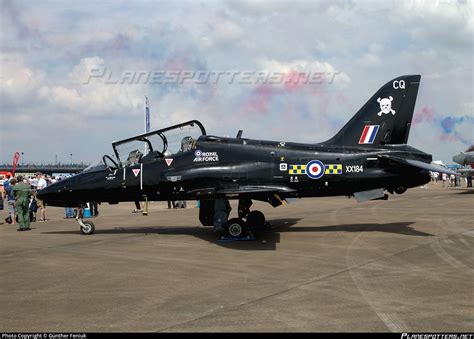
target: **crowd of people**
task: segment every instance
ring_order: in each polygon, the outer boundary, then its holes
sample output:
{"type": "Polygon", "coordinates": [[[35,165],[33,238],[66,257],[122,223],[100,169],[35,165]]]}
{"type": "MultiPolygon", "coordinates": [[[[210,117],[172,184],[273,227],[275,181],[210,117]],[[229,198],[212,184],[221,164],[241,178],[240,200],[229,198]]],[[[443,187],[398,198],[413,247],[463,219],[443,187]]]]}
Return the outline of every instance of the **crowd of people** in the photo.
{"type": "Polygon", "coordinates": [[[4,209],[5,204],[8,214],[4,222],[19,225],[18,231],[26,231],[30,230],[30,223],[35,221],[42,222],[47,221],[46,216],[46,207],[42,200],[36,198],[36,192],[57,181],[55,177],[47,177],[40,173],[38,173],[34,176],[25,177],[21,175],[14,177],[7,175],[3,182],[3,189],[0,193],[1,197],[0,209],[4,209]]]}
{"type": "Polygon", "coordinates": [[[445,173],[431,172],[431,178],[433,183],[437,184],[439,182],[437,181],[442,181],[442,187],[461,187],[462,185],[461,183],[463,179],[465,182],[466,187],[473,187],[472,184],[472,176],[468,175],[463,178],[459,175],[449,174],[445,173]]]}
{"type": "MultiPolygon", "coordinates": [[[[4,220],[0,219],[0,225],[5,222],[9,224],[18,225],[18,231],[26,231],[30,230],[30,222],[47,222],[46,211],[46,204],[41,200],[37,198],[36,193],[42,189],[65,178],[45,175],[41,173],[37,173],[33,176],[24,176],[20,175],[13,177],[7,175],[3,181],[3,189],[0,190],[0,210],[7,209],[7,216],[4,220]]],[[[82,218],[83,209],[76,207],[65,207],[65,218],[74,218],[79,214],[82,218]]],[[[92,201],[87,207],[90,211],[92,216],[98,216],[98,204],[92,201]]]]}
{"type": "MultiPolygon", "coordinates": [[[[45,175],[41,173],[37,173],[33,176],[24,176],[20,175],[13,177],[7,175],[3,181],[3,190],[0,185],[0,210],[7,210],[7,217],[0,219],[0,224],[8,223],[9,224],[18,225],[18,231],[26,231],[30,230],[30,222],[47,222],[46,211],[46,204],[41,200],[37,198],[36,193],[40,190],[65,178],[45,175]]],[[[99,215],[98,205],[101,203],[93,202],[89,202],[85,206],[77,207],[65,207],[65,219],[80,217],[95,217],[99,215]]],[[[168,208],[186,208],[186,202],[184,201],[168,201],[168,208]]],[[[136,207],[134,213],[143,211],[139,201],[135,202],[136,207]]]]}

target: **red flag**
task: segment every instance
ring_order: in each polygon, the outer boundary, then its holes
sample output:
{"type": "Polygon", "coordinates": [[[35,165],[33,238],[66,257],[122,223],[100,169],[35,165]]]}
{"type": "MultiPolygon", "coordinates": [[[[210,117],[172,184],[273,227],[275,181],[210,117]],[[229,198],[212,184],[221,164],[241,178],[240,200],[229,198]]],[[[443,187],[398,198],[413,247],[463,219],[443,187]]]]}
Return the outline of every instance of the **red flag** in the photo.
{"type": "Polygon", "coordinates": [[[19,161],[20,155],[19,151],[18,153],[17,151],[14,155],[13,159],[13,163],[12,174],[14,176],[16,169],[17,166],[19,161]]]}

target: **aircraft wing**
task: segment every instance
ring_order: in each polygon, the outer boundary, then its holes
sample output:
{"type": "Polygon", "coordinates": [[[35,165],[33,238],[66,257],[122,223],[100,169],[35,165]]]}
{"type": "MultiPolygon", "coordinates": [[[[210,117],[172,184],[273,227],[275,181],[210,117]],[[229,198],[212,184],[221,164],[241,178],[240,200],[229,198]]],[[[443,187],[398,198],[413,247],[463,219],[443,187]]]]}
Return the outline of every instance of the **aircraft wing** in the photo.
{"type": "Polygon", "coordinates": [[[420,169],[426,170],[434,172],[444,173],[451,174],[457,174],[456,172],[442,166],[436,164],[430,163],[426,163],[421,161],[410,159],[405,159],[391,156],[387,155],[383,155],[378,157],[380,157],[380,158],[392,161],[399,164],[420,169]]]}
{"type": "Polygon", "coordinates": [[[266,193],[287,193],[296,192],[296,190],[290,188],[285,186],[273,185],[238,185],[240,186],[224,187],[219,188],[211,187],[191,190],[187,193],[202,195],[208,194],[229,195],[237,194],[266,193]]]}

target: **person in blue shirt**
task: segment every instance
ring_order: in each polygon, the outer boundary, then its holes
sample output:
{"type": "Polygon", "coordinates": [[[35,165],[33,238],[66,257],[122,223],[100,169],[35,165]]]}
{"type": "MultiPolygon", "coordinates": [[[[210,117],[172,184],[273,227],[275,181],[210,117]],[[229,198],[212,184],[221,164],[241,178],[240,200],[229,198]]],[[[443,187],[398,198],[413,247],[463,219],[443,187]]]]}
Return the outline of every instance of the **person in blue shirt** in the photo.
{"type": "Polygon", "coordinates": [[[4,188],[6,196],[8,209],[8,213],[11,219],[10,219],[12,224],[16,224],[15,200],[15,198],[13,194],[13,187],[16,183],[16,179],[15,178],[11,178],[7,175],[7,180],[4,181],[4,188]]]}

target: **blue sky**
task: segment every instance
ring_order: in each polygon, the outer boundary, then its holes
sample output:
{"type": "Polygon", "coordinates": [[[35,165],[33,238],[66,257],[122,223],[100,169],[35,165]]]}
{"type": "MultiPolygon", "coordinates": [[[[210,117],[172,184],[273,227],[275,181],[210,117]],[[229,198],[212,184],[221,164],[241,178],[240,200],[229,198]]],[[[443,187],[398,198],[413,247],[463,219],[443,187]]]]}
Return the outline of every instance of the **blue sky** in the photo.
{"type": "Polygon", "coordinates": [[[24,161],[53,162],[57,154],[59,161],[69,162],[71,152],[74,160],[92,162],[111,151],[111,142],[143,132],[144,96],[150,97],[152,128],[160,128],[189,119],[201,119],[210,135],[233,135],[242,128],[246,137],[303,142],[323,141],[334,135],[381,85],[402,74],[422,74],[422,79],[409,144],[431,154],[447,163],[451,163],[451,157],[474,143],[473,54],[474,22],[472,14],[472,1],[291,1],[86,1],[76,2],[54,1],[16,1],[0,0],[0,109],[2,120],[0,127],[0,162],[10,162],[15,151],[24,152],[24,161]],[[126,72],[179,71],[282,72],[288,80],[298,72],[323,72],[336,75],[332,83],[310,84],[257,84],[229,83],[225,80],[206,84],[191,81],[165,85],[146,83],[106,84],[103,78],[85,83],[92,69],[105,68],[117,79],[126,72]]]}

